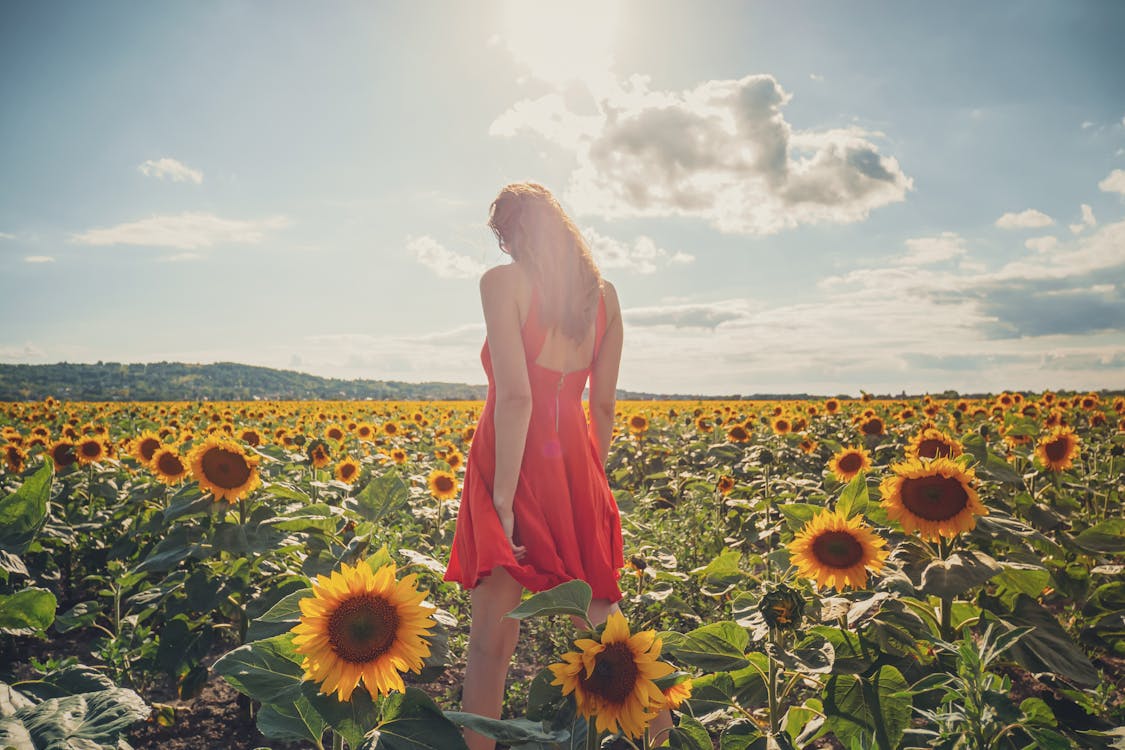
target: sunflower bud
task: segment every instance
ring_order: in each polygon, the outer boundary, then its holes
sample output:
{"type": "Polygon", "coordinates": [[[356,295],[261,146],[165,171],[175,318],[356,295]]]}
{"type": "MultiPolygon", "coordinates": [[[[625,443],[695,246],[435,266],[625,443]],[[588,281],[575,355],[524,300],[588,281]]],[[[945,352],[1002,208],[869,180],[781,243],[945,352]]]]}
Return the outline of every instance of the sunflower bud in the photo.
{"type": "Polygon", "coordinates": [[[800,592],[784,584],[778,584],[766,592],[760,601],[758,607],[760,613],[770,628],[796,630],[800,627],[804,615],[805,601],[800,592]]]}
{"type": "Polygon", "coordinates": [[[987,438],[989,434],[989,426],[986,424],[981,424],[978,431],[982,438],[987,438]]]}
{"type": "Polygon", "coordinates": [[[774,456],[771,450],[766,449],[762,449],[759,454],[759,462],[764,465],[768,465],[773,463],[774,459],[774,456]]]}
{"type": "Polygon", "coordinates": [[[630,563],[639,571],[644,571],[647,567],[647,563],[644,557],[638,554],[630,556],[630,563]]]}

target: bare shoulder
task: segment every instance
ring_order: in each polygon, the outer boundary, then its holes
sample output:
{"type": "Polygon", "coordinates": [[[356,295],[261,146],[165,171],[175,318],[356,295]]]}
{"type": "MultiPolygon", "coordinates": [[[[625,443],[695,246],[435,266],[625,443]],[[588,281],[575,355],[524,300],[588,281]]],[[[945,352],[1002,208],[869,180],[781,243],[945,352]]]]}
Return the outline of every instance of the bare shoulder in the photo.
{"type": "Polygon", "coordinates": [[[520,272],[512,262],[487,269],[480,277],[480,288],[482,295],[497,293],[503,294],[515,288],[521,282],[520,272]]]}
{"type": "Polygon", "coordinates": [[[607,321],[620,317],[620,304],[616,288],[611,282],[603,277],[602,281],[606,307],[606,317],[607,321]]]}

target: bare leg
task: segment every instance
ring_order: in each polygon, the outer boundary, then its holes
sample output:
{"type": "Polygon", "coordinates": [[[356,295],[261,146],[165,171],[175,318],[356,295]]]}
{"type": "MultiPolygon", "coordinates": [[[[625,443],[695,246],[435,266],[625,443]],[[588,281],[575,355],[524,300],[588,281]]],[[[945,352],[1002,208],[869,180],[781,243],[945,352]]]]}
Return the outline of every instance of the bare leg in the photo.
{"type": "MultiPolygon", "coordinates": [[[[659,712],[649,724],[649,736],[657,742],[658,746],[668,744],[668,732],[673,726],[671,713],[668,709],[659,712]]],[[[610,613],[621,610],[616,602],[611,604],[607,599],[593,599],[588,610],[588,616],[591,623],[596,626],[605,621],[610,613]]],[[[577,628],[585,628],[585,623],[578,617],[572,615],[572,620],[577,628]]]]}
{"type": "MultiPolygon", "coordinates": [[[[500,718],[507,672],[519,635],[519,621],[503,616],[519,604],[523,589],[503,567],[497,567],[471,592],[471,618],[467,660],[462,689],[462,710],[491,718],[500,718]]],[[[495,741],[464,728],[464,737],[470,750],[495,750],[495,741]]]]}

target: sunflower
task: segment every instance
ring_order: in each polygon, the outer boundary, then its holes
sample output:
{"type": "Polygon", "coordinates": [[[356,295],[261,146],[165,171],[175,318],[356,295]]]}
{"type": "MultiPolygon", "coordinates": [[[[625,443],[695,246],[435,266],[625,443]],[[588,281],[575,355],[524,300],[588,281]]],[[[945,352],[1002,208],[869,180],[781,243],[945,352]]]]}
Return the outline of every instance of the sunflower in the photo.
{"type": "Polygon", "coordinates": [[[700,416],[695,419],[695,425],[698,430],[702,432],[709,433],[713,430],[713,425],[707,416],[700,416]]]}
{"type": "Polygon", "coordinates": [[[846,447],[837,452],[830,460],[829,465],[832,471],[840,482],[848,482],[860,472],[870,469],[872,465],[870,457],[866,449],[861,446],[846,447]]]}
{"type": "Polygon", "coordinates": [[[810,454],[818,447],[819,442],[812,439],[805,434],[797,447],[805,454],[810,454]]]}
{"type": "Polygon", "coordinates": [[[679,709],[681,703],[692,695],[692,679],[689,677],[667,688],[662,691],[665,697],[664,709],[679,709]]]}
{"type": "Polygon", "coordinates": [[[453,450],[446,456],[445,460],[450,467],[455,470],[464,464],[464,455],[459,451],[453,450]]]}
{"type": "Polygon", "coordinates": [[[368,423],[361,423],[356,426],[355,433],[360,440],[369,441],[374,437],[375,431],[374,426],[368,423]]]}
{"type": "Polygon", "coordinates": [[[640,414],[636,414],[631,416],[628,422],[628,427],[631,432],[638,435],[644,432],[648,429],[648,421],[646,417],[640,414]]]}
{"type": "Polygon", "coordinates": [[[304,679],[320,682],[319,692],[329,695],[335,691],[340,702],[348,702],[361,679],[369,693],[386,695],[394,691],[405,692],[405,687],[400,673],[409,670],[421,673],[423,658],[430,655],[427,630],[437,625],[431,615],[436,608],[421,603],[429,592],[416,590],[417,574],[411,574],[396,582],[394,563],[388,563],[374,572],[366,562],[359,562],[354,568],[345,563],[329,577],[318,574],[311,596],[300,600],[301,620],[292,630],[297,653],[303,655],[304,679]]]}
{"type": "Polygon", "coordinates": [[[792,429],[792,424],[790,420],[784,417],[778,417],[772,420],[771,426],[774,432],[778,434],[788,434],[792,429]]]}
{"type": "Polygon", "coordinates": [[[180,483],[188,475],[188,468],[175,449],[168,447],[162,447],[154,455],[149,467],[161,482],[170,485],[180,483]]]}
{"type": "Polygon", "coordinates": [[[392,421],[387,421],[383,426],[383,430],[386,435],[391,436],[396,435],[399,431],[399,426],[396,422],[392,421]]]}
{"type": "Polygon", "coordinates": [[[674,669],[669,663],[658,661],[662,644],[655,630],[646,630],[631,636],[626,619],[620,611],[614,611],[608,617],[600,642],[586,637],[574,641],[581,651],[564,653],[563,662],[548,665],[555,677],[551,684],[561,686],[564,696],[574,691],[578,710],[585,718],[596,717],[596,731],[601,732],[622,732],[635,739],[643,736],[646,726],[666,704],[667,699],[654,680],[672,673],[674,669]]]}
{"type": "Polygon", "coordinates": [[[408,457],[406,451],[402,449],[394,449],[391,453],[391,457],[396,464],[404,464],[407,460],[408,457]]]}
{"type": "Polygon", "coordinates": [[[306,446],[306,454],[312,466],[316,469],[325,468],[331,461],[331,457],[329,453],[327,444],[322,440],[318,439],[314,439],[306,446]]]}
{"type": "Polygon", "coordinates": [[[4,461],[9,472],[14,473],[20,473],[23,469],[27,456],[23,449],[15,444],[9,443],[4,446],[4,461]]]}
{"type": "Polygon", "coordinates": [[[1044,468],[1050,471],[1063,471],[1071,466],[1078,451],[1079,437],[1072,428],[1065,426],[1057,426],[1046,436],[1039,441],[1035,450],[1035,455],[1044,468]]]}
{"type": "Polygon", "coordinates": [[[63,438],[56,441],[50,445],[49,452],[56,471],[60,470],[73,464],[77,461],[77,457],[74,451],[74,444],[71,440],[63,438]]]}
{"type": "Polygon", "coordinates": [[[464,428],[461,433],[462,440],[467,443],[471,442],[475,436],[476,426],[471,425],[464,428]]]}
{"type": "Polygon", "coordinates": [[[935,458],[941,456],[952,458],[963,454],[963,449],[960,443],[937,428],[927,427],[918,432],[909,442],[905,450],[905,455],[909,458],[935,458]]]}
{"type": "Polygon", "coordinates": [[[344,440],[346,433],[344,429],[340,425],[334,424],[329,426],[325,430],[324,435],[326,439],[338,442],[344,440]]]}
{"type": "Polygon", "coordinates": [[[857,589],[866,586],[868,572],[879,573],[888,554],[885,540],[872,532],[859,516],[848,518],[839,512],[826,510],[820,512],[807,523],[788,546],[793,561],[802,577],[816,580],[818,587],[833,586],[840,590],[850,585],[857,589]]]}
{"type": "Polygon", "coordinates": [[[149,466],[158,449],[162,447],[163,443],[163,439],[157,434],[151,431],[146,430],[137,437],[132,444],[132,448],[131,452],[138,462],[145,466],[149,466]]]}
{"type": "Polygon", "coordinates": [[[826,400],[824,405],[826,412],[830,414],[834,414],[838,412],[840,407],[840,401],[834,398],[829,398],[831,399],[826,400]]]}
{"type": "Polygon", "coordinates": [[[247,455],[239,444],[228,438],[220,436],[211,436],[190,451],[188,458],[192,474],[202,489],[212,492],[216,500],[225,499],[231,503],[244,496],[261,484],[257,468],[259,459],[255,456],[247,455]]]}
{"type": "Polygon", "coordinates": [[[239,439],[249,445],[255,447],[263,444],[263,439],[262,435],[258,430],[250,428],[242,429],[239,433],[239,439]]]}
{"type": "Polygon", "coordinates": [[[75,454],[79,463],[85,465],[104,460],[108,454],[108,450],[106,445],[102,439],[98,437],[90,436],[79,439],[75,446],[75,454]]]}
{"type": "Polygon", "coordinates": [[[339,481],[346,483],[353,483],[360,471],[360,463],[353,458],[349,457],[345,457],[335,466],[335,478],[339,481]]]}
{"type": "Polygon", "coordinates": [[[449,472],[441,470],[434,470],[429,474],[428,481],[428,486],[432,495],[440,500],[450,499],[456,496],[458,490],[456,477],[449,472]]]}
{"type": "Polygon", "coordinates": [[[722,495],[725,495],[732,491],[735,485],[735,480],[728,475],[721,475],[717,481],[716,488],[722,495]]]}
{"type": "Polygon", "coordinates": [[[975,525],[975,515],[988,515],[988,510],[981,502],[974,486],[976,478],[973,468],[965,468],[952,459],[940,457],[933,459],[911,459],[891,466],[894,476],[887,476],[880,484],[883,505],[889,517],[900,522],[907,533],[918,532],[924,539],[935,541],[941,536],[951,538],[963,531],[970,531],[975,525]]]}
{"type": "Polygon", "coordinates": [[[743,424],[736,424],[727,430],[727,437],[728,441],[738,443],[744,443],[750,441],[750,435],[746,428],[743,424]]]}
{"type": "Polygon", "coordinates": [[[876,416],[874,416],[867,419],[860,424],[860,429],[863,434],[870,436],[877,436],[885,434],[885,425],[882,419],[876,416]]]}

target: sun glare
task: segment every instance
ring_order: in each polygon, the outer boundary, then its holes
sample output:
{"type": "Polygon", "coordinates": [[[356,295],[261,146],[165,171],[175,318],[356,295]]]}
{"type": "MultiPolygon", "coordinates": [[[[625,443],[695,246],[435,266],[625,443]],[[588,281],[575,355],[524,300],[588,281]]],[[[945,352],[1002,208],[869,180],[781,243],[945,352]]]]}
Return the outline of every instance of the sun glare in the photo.
{"type": "Polygon", "coordinates": [[[593,88],[608,74],[613,62],[612,50],[619,12],[619,3],[614,0],[573,0],[564,4],[509,0],[505,6],[504,39],[508,49],[518,62],[527,66],[533,75],[557,86],[580,80],[593,88]]]}

